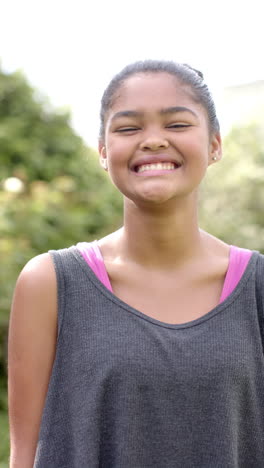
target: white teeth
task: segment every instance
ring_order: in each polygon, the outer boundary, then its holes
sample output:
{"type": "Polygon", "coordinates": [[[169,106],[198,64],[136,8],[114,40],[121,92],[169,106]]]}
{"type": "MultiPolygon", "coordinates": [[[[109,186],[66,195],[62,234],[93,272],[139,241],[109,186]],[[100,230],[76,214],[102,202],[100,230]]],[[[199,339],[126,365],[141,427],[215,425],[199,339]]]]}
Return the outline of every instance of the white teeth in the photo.
{"type": "Polygon", "coordinates": [[[171,170],[175,169],[175,165],[172,163],[167,162],[163,163],[147,164],[139,166],[137,172],[140,173],[145,171],[154,170],[171,170]]]}

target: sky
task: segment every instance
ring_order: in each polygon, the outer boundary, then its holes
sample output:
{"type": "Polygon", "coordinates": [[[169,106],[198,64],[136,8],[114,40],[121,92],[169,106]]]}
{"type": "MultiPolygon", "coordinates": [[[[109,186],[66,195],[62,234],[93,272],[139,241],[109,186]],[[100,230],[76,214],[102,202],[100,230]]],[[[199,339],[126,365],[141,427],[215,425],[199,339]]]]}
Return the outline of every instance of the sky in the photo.
{"type": "Polygon", "coordinates": [[[263,0],[198,0],[132,0],[0,0],[1,25],[0,30],[0,57],[2,68],[6,71],[22,70],[31,84],[48,97],[54,106],[70,109],[72,113],[72,125],[90,146],[96,147],[99,124],[99,108],[101,96],[111,77],[128,63],[146,58],[168,59],[188,63],[194,67],[202,70],[215,99],[220,120],[224,117],[224,109],[222,105],[222,95],[224,87],[260,80],[264,80],[263,39],[263,0]]]}

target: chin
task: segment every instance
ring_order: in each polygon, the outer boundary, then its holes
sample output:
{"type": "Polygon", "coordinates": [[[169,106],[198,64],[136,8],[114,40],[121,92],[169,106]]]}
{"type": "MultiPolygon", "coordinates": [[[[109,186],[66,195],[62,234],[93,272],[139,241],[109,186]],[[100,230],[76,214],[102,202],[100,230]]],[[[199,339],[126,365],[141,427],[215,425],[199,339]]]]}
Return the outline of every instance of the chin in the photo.
{"type": "Polygon", "coordinates": [[[151,204],[156,205],[164,204],[164,203],[168,202],[174,198],[174,195],[166,193],[159,193],[156,191],[152,193],[151,192],[139,194],[136,200],[134,201],[142,202],[149,205],[151,204]]]}

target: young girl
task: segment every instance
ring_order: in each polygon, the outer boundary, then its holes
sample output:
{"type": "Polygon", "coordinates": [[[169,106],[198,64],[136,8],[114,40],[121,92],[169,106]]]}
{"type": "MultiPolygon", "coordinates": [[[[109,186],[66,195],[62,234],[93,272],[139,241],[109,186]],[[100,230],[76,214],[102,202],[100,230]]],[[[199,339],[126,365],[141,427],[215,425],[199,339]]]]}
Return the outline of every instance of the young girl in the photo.
{"type": "Polygon", "coordinates": [[[264,359],[262,341],[264,259],[260,254],[228,245],[198,228],[197,215],[197,191],[208,167],[221,159],[221,142],[214,104],[201,73],[186,65],[170,62],[146,61],[129,65],[113,79],[102,97],[100,144],[100,162],[124,198],[124,224],[122,228],[100,240],[41,255],[30,261],[21,273],[16,287],[11,315],[9,345],[9,386],[11,442],[11,468],[231,468],[262,468],[264,464],[264,359]]]}

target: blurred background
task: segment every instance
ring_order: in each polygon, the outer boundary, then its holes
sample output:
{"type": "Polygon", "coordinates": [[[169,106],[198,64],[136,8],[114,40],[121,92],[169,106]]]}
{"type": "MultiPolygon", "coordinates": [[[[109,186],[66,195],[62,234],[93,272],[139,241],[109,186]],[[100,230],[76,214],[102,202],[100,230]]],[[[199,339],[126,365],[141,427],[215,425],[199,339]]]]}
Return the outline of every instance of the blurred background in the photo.
{"type": "Polygon", "coordinates": [[[215,99],[223,135],[224,155],[221,163],[211,166],[201,190],[200,203],[201,227],[229,243],[264,252],[264,189],[264,65],[261,49],[263,43],[261,1],[189,1],[184,4],[175,0],[144,0],[127,3],[116,0],[94,2],[78,0],[15,1],[1,2],[0,57],[0,338],[0,468],[8,467],[7,369],[6,351],[9,311],[16,279],[22,267],[33,256],[45,251],[99,238],[122,225],[122,199],[98,165],[97,144],[100,98],[107,83],[118,70],[131,61],[148,58],[170,59],[187,63],[202,71],[215,99]]]}

